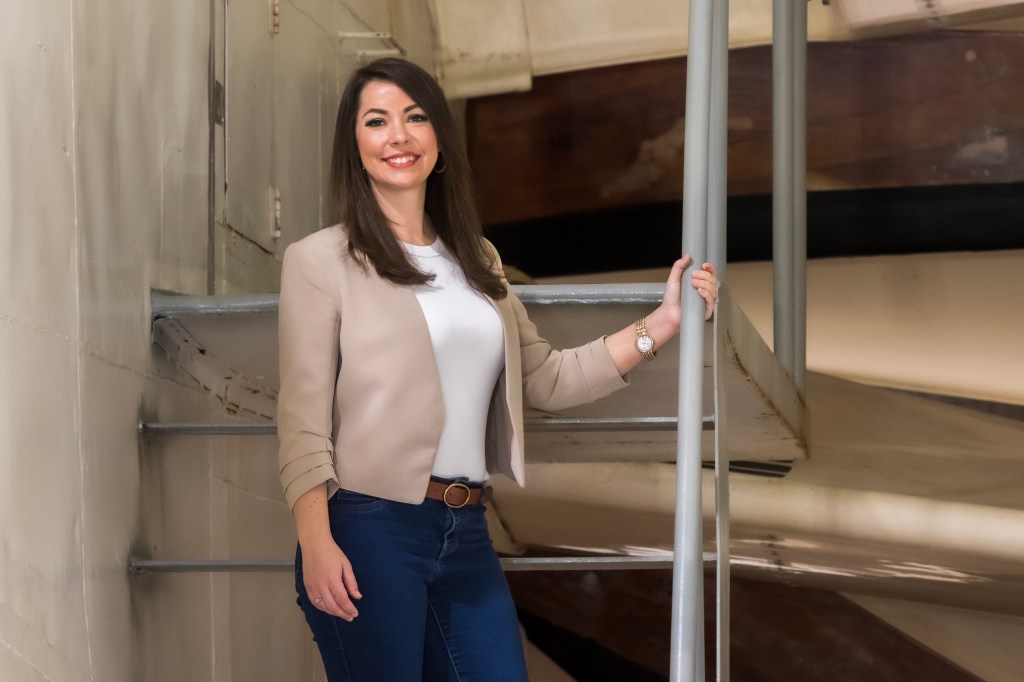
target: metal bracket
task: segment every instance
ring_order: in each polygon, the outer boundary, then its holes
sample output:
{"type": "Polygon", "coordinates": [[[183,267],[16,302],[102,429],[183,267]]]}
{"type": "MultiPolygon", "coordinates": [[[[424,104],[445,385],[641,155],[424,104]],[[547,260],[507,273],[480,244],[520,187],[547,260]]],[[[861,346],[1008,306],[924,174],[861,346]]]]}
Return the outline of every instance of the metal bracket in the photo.
{"type": "Polygon", "coordinates": [[[382,49],[361,49],[354,51],[360,64],[368,64],[377,59],[385,57],[404,57],[405,51],[398,43],[392,34],[385,32],[354,32],[338,31],[339,42],[352,41],[374,40],[382,42],[386,47],[382,49]]]}

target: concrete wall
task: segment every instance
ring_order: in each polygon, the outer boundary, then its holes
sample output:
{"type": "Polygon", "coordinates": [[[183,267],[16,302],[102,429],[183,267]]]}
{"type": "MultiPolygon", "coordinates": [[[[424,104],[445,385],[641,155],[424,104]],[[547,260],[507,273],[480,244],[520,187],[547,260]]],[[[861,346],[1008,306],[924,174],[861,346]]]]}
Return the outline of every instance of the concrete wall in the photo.
{"type": "Polygon", "coordinates": [[[91,593],[85,585],[83,563],[86,507],[80,438],[82,417],[78,378],[87,362],[80,319],[78,227],[76,217],[73,81],[72,18],[67,3],[21,3],[9,8],[0,36],[4,59],[0,113],[0,269],[0,520],[0,679],[81,679],[98,662],[90,661],[89,631],[91,593]]]}
{"type": "MultiPolygon", "coordinates": [[[[141,440],[139,420],[221,420],[232,417],[227,408],[166,362],[150,343],[148,303],[151,287],[196,294],[208,293],[209,176],[208,65],[211,1],[110,0],[103,2],[41,0],[8,4],[0,30],[0,328],[0,680],[317,679],[321,667],[293,600],[290,575],[196,575],[128,577],[127,562],[131,552],[165,558],[284,557],[293,551],[294,536],[275,475],[273,439],[141,440]]],[[[270,98],[234,101],[229,136],[216,128],[214,291],[275,290],[283,244],[318,228],[324,214],[321,195],[338,88],[356,61],[355,49],[340,58],[336,31],[390,30],[392,23],[409,35],[409,54],[428,60],[432,40],[423,3],[311,0],[281,4],[281,32],[269,32],[271,2],[231,3],[234,36],[228,66],[256,69],[235,81],[266,89],[270,98]],[[283,239],[265,239],[268,190],[276,186],[283,196],[283,239]],[[240,166],[262,169],[225,187],[225,151],[233,151],[240,166]]],[[[218,78],[225,79],[224,3],[215,1],[218,78]]]]}

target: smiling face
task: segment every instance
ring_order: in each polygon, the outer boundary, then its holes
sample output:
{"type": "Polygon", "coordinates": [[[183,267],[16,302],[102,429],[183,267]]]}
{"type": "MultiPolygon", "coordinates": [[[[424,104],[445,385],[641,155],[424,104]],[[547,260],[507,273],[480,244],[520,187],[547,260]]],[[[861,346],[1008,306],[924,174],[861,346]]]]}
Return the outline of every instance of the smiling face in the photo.
{"type": "Polygon", "coordinates": [[[362,164],[377,192],[385,193],[409,191],[425,191],[426,182],[438,160],[438,147],[434,129],[422,107],[411,99],[405,91],[393,83],[382,81],[369,81],[361,92],[356,125],[356,140],[362,164]]]}

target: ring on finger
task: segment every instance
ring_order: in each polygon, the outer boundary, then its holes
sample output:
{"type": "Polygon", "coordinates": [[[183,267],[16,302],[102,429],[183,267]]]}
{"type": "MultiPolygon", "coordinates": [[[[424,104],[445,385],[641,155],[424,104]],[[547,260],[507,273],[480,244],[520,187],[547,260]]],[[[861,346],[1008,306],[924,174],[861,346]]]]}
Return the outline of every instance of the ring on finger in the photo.
{"type": "Polygon", "coordinates": [[[321,596],[317,596],[314,600],[313,604],[318,605],[320,605],[323,601],[322,597],[321,596]]]}

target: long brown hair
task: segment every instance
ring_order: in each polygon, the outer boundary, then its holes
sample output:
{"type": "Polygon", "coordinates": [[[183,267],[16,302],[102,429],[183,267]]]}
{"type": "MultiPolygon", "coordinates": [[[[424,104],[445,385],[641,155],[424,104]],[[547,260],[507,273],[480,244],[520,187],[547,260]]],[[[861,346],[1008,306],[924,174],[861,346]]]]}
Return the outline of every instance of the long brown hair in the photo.
{"type": "Polygon", "coordinates": [[[481,225],[474,198],[468,158],[462,138],[440,86],[426,71],[410,62],[394,58],[383,58],[363,67],[352,75],[343,93],[337,114],[331,171],[331,181],[333,206],[348,235],[348,249],[353,258],[365,267],[368,261],[381,277],[397,284],[409,285],[428,283],[434,277],[417,269],[409,259],[373,194],[368,176],[362,168],[355,132],[361,94],[366,84],[373,80],[394,83],[423,109],[433,127],[440,152],[441,173],[432,172],[427,180],[425,211],[435,230],[461,268],[470,287],[497,300],[507,295],[500,277],[492,269],[492,257],[484,244],[481,225]]]}

